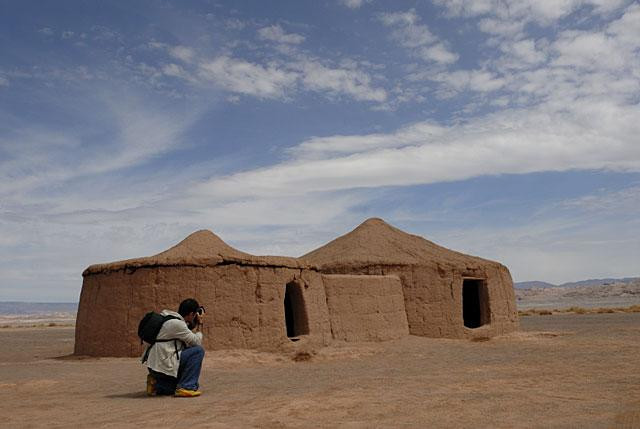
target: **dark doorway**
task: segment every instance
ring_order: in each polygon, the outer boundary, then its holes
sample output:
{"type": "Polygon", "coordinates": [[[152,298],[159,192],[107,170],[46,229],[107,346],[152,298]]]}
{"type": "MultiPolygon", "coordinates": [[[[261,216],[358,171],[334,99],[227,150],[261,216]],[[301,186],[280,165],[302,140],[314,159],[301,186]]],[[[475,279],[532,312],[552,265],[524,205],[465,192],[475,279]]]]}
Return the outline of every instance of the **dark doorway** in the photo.
{"type": "Polygon", "coordinates": [[[309,333],[307,313],[305,308],[301,285],[294,281],[287,284],[286,286],[284,302],[285,318],[287,337],[294,339],[301,335],[306,335],[309,333]]]}
{"type": "Polygon", "coordinates": [[[488,295],[485,281],[478,279],[463,279],[462,297],[463,309],[463,316],[464,326],[470,328],[476,328],[489,323],[489,310],[488,295]]]}

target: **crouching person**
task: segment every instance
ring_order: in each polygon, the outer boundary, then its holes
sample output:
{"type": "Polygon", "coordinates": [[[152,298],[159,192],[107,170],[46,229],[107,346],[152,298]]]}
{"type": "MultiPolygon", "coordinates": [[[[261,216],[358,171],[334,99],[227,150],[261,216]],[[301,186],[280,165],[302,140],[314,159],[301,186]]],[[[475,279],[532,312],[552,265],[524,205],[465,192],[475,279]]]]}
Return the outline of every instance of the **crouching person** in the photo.
{"type": "Polygon", "coordinates": [[[203,336],[201,330],[204,317],[204,310],[195,299],[186,299],[181,303],[177,312],[164,310],[159,314],[153,313],[158,320],[160,327],[154,343],[148,346],[141,361],[146,362],[149,373],[147,379],[147,394],[151,396],[156,395],[173,395],[177,397],[195,397],[201,395],[199,388],[199,377],[205,352],[201,344],[203,336]]]}

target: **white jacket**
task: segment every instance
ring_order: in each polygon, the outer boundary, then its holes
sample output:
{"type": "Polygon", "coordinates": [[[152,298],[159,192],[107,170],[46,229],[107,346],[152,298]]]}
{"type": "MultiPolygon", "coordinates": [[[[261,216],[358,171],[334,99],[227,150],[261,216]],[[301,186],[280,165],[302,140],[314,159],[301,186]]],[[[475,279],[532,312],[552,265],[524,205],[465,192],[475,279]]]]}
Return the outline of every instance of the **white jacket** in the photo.
{"type": "Polygon", "coordinates": [[[168,310],[163,310],[160,314],[174,316],[178,318],[166,321],[162,326],[156,339],[161,340],[171,339],[176,341],[165,341],[155,343],[150,349],[146,364],[148,368],[177,378],[179,366],[179,360],[176,354],[176,347],[179,355],[184,348],[201,345],[202,341],[202,332],[193,333],[188,327],[182,316],[176,312],[168,310]]]}

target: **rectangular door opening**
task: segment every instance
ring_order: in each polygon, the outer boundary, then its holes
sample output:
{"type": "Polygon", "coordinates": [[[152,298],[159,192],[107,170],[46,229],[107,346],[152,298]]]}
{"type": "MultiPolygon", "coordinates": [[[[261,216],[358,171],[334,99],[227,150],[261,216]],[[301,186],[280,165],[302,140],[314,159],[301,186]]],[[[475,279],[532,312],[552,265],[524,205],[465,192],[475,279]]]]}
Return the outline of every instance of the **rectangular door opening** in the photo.
{"type": "Polygon", "coordinates": [[[463,279],[462,296],[464,326],[468,328],[477,328],[490,322],[489,317],[489,306],[488,293],[485,280],[477,279],[463,279]]]}
{"type": "Polygon", "coordinates": [[[296,341],[300,335],[307,335],[309,332],[309,327],[307,314],[302,291],[302,287],[298,282],[294,281],[287,284],[286,286],[284,302],[285,318],[287,337],[294,341],[296,341]]]}

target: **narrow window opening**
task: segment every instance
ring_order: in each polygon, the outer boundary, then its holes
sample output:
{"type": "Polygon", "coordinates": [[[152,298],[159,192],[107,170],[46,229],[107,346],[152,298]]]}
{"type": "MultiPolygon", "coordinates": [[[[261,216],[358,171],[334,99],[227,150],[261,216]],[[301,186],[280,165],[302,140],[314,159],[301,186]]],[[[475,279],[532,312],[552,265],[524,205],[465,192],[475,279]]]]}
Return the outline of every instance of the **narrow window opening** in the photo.
{"type": "Polygon", "coordinates": [[[477,328],[490,322],[489,317],[489,309],[488,294],[485,280],[473,279],[463,279],[462,297],[463,309],[463,316],[464,326],[470,328],[477,328]]]}
{"type": "Polygon", "coordinates": [[[287,337],[293,341],[297,340],[299,336],[308,334],[309,332],[307,312],[304,304],[304,300],[301,285],[294,281],[287,284],[286,286],[284,302],[285,318],[287,337]]]}

